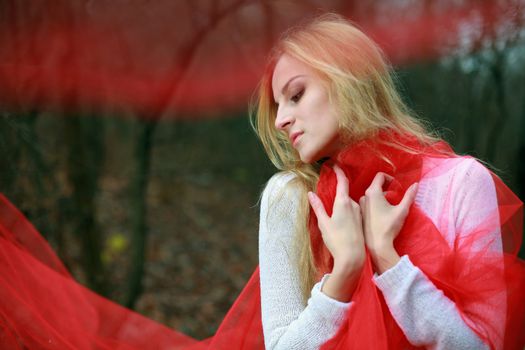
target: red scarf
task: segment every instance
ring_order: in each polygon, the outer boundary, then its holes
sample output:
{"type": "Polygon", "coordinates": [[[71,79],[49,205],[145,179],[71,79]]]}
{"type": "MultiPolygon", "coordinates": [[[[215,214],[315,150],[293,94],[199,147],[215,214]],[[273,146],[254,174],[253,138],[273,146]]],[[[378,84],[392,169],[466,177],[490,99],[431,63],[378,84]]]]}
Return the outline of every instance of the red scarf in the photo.
{"type": "MultiPolygon", "coordinates": [[[[0,195],[0,349],[264,349],[261,321],[259,275],[257,269],[224,319],[215,336],[203,341],[193,339],[124,308],[91,292],[74,281],[50,247],[29,222],[4,196],[0,195]]],[[[506,349],[521,349],[525,342],[523,333],[525,313],[525,269],[522,261],[516,258],[522,235],[522,204],[497,177],[493,175],[499,203],[497,217],[501,223],[501,232],[504,245],[504,254],[495,254],[471,247],[481,238],[486,237],[489,224],[483,223],[465,240],[455,247],[450,248],[430,220],[414,204],[395,243],[399,255],[408,254],[412,262],[424,272],[438,288],[454,301],[466,324],[488,344],[504,343],[506,349]],[[500,292],[506,292],[506,326],[504,335],[497,332],[492,313],[486,311],[486,300],[500,292]]],[[[387,199],[395,204],[400,200],[407,187],[424,176],[421,166],[424,155],[443,156],[441,151],[449,149],[442,142],[434,148],[423,148],[411,138],[398,139],[418,152],[414,155],[382,143],[366,141],[344,150],[335,160],[343,169],[350,180],[350,194],[355,201],[362,195],[377,172],[382,171],[393,175],[395,179],[388,188],[387,199]],[[392,163],[385,162],[380,155],[386,156],[392,163]]],[[[380,293],[372,282],[372,266],[368,260],[352,299],[355,304],[350,310],[347,321],[334,338],[325,344],[324,348],[365,349],[398,349],[411,347],[390,313],[380,293]]],[[[332,207],[335,190],[335,176],[327,162],[322,169],[318,186],[318,192],[327,209],[332,207]]],[[[318,233],[315,217],[311,214],[311,239],[315,258],[320,271],[330,271],[331,262],[318,233]]],[[[502,312],[495,304],[494,313],[502,312]]]]}
{"type": "MultiPolygon", "coordinates": [[[[525,269],[522,261],[515,257],[521,240],[522,231],[521,226],[522,202],[493,174],[499,204],[498,209],[469,232],[456,233],[463,238],[457,240],[455,246],[450,247],[433,223],[417,205],[413,204],[403,227],[394,243],[398,255],[408,255],[413,264],[421,269],[428,278],[454,302],[463,320],[482,340],[493,348],[500,348],[504,342],[507,349],[521,348],[525,341],[523,330],[525,314],[525,269]],[[501,226],[505,252],[489,250],[490,240],[498,226],[501,226]],[[502,334],[497,320],[506,314],[506,333],[502,334]],[[480,242],[487,242],[487,246],[481,246],[480,242]],[[508,298],[503,297],[506,289],[508,298]]],[[[332,169],[333,162],[341,167],[349,179],[350,195],[357,203],[379,171],[389,174],[394,178],[386,190],[386,198],[392,204],[398,204],[409,186],[423,178],[422,167],[424,157],[451,157],[455,155],[444,141],[424,148],[415,138],[396,135],[383,134],[372,140],[365,140],[340,152],[334,161],[323,164],[317,191],[329,215],[333,205],[336,189],[336,176],[332,169]],[[403,151],[399,146],[409,148],[412,152],[403,151]]],[[[415,348],[408,341],[392,316],[381,293],[374,285],[372,264],[369,255],[357,288],[352,297],[354,304],[347,316],[347,321],[336,336],[323,347],[327,349],[406,349],[415,348]]],[[[310,223],[312,250],[321,274],[331,271],[333,262],[322,240],[315,216],[312,211],[310,223]]],[[[434,176],[451,169],[429,169],[434,176]]],[[[450,198],[438,198],[450,204],[454,193],[449,193],[450,198]]]]}

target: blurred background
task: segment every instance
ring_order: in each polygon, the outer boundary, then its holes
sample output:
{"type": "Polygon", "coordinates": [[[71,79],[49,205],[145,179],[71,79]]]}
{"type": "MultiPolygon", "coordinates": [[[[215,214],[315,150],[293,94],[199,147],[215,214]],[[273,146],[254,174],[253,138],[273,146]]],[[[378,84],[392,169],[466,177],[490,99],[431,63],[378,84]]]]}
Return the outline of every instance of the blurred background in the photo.
{"type": "Polygon", "coordinates": [[[362,1],[178,0],[88,0],[84,1],[0,0],[0,190],[29,218],[80,282],[114,301],[197,338],[211,336],[257,265],[258,198],[266,182],[275,171],[249,125],[248,103],[264,67],[265,56],[281,32],[292,25],[328,10],[348,17],[379,43],[393,64],[403,96],[417,114],[432,123],[458,153],[468,153],[488,162],[521,199],[525,198],[525,7],[524,0],[387,0],[362,1]]]}

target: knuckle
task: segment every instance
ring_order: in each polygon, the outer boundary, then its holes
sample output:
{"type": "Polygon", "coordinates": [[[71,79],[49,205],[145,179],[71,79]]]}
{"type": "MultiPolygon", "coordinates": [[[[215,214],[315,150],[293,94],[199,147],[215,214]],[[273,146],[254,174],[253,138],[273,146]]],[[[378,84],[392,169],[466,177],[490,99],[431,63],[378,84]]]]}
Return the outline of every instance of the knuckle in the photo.
{"type": "Polygon", "coordinates": [[[337,179],[337,183],[340,185],[346,186],[348,183],[348,178],[347,180],[346,176],[342,175],[337,179]]]}
{"type": "Polygon", "coordinates": [[[336,195],[334,202],[334,206],[337,205],[344,205],[346,201],[346,196],[344,194],[340,193],[336,195]]]}
{"type": "Polygon", "coordinates": [[[347,196],[345,196],[340,199],[340,204],[346,208],[351,208],[353,207],[352,202],[352,200],[347,196]]]}
{"type": "Polygon", "coordinates": [[[341,203],[344,203],[342,204],[348,205],[350,202],[350,198],[346,195],[342,195],[340,198],[341,203]]]}

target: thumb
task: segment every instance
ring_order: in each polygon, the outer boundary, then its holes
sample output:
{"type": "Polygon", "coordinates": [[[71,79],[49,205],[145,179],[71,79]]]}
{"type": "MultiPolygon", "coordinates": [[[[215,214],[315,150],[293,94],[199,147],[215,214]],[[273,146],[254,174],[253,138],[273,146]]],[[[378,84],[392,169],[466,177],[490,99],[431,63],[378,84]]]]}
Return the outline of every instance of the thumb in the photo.
{"type": "Polygon", "coordinates": [[[399,206],[403,213],[405,213],[405,217],[408,214],[410,206],[411,206],[414,200],[417,193],[418,185],[418,183],[413,183],[407,190],[404,195],[404,196],[398,206],[399,206]]]}
{"type": "Polygon", "coordinates": [[[318,220],[318,222],[325,221],[329,218],[327,214],[323,204],[320,198],[313,192],[309,191],[308,194],[308,199],[311,206],[318,220]]]}

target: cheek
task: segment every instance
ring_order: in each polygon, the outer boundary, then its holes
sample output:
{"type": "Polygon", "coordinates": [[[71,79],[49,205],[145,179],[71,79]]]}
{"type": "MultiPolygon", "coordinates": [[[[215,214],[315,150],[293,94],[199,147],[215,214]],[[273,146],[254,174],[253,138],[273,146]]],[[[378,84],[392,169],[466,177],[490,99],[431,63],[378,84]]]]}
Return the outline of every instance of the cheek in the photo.
{"type": "Polygon", "coordinates": [[[327,139],[332,139],[338,136],[339,132],[339,124],[337,118],[331,113],[325,117],[322,123],[320,123],[318,130],[322,132],[327,139]]]}
{"type": "Polygon", "coordinates": [[[332,133],[334,137],[338,137],[339,135],[339,124],[338,120],[334,118],[332,125],[332,133]]]}

